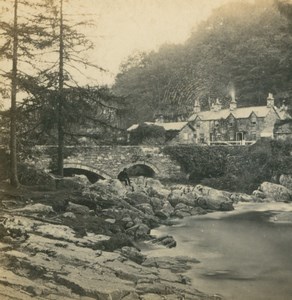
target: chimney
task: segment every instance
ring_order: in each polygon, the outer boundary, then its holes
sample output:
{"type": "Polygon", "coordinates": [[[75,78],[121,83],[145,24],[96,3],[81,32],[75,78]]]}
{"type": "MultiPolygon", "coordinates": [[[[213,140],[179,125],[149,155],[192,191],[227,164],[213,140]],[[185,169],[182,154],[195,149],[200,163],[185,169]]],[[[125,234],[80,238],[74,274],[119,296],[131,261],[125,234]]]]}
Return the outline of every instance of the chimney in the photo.
{"type": "Polygon", "coordinates": [[[197,114],[198,113],[201,111],[200,104],[198,100],[196,99],[194,104],[193,113],[197,114]]]}
{"type": "Polygon", "coordinates": [[[235,99],[233,97],[232,99],[229,106],[230,111],[232,111],[236,109],[237,107],[237,103],[235,99]]]}
{"type": "Polygon", "coordinates": [[[272,107],[274,106],[274,101],[273,94],[271,93],[269,93],[267,99],[267,107],[271,108],[272,107]]]}

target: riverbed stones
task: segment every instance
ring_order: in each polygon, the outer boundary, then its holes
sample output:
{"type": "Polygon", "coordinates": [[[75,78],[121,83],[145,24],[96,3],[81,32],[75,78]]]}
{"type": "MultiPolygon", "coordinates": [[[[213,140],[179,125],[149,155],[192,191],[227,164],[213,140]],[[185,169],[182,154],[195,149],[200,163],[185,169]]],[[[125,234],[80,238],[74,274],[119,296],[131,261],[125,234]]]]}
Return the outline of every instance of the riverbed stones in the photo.
{"type": "Polygon", "coordinates": [[[275,201],[280,202],[291,202],[292,200],[292,191],[288,189],[288,188],[281,185],[269,182],[263,182],[260,186],[260,190],[264,193],[267,198],[271,198],[275,201]]]}
{"type": "Polygon", "coordinates": [[[220,210],[227,211],[232,210],[234,209],[233,205],[233,201],[230,198],[231,194],[228,192],[223,191],[215,189],[205,186],[201,185],[197,185],[194,190],[197,193],[203,197],[199,197],[197,201],[198,206],[212,210],[220,210]]]}
{"type": "Polygon", "coordinates": [[[176,247],[176,242],[172,236],[167,235],[165,236],[160,237],[156,238],[153,238],[151,241],[152,245],[153,244],[163,245],[164,247],[171,248],[176,247]]]}
{"type": "Polygon", "coordinates": [[[126,230],[126,233],[131,236],[136,240],[142,240],[149,239],[150,228],[145,224],[137,224],[126,230]]]}

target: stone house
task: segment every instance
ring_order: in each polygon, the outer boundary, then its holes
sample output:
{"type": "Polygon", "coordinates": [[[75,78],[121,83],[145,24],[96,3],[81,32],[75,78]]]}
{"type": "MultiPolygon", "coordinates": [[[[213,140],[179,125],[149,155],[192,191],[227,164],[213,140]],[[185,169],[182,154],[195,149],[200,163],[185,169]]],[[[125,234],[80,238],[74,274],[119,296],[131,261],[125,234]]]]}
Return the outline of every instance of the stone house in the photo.
{"type": "Polygon", "coordinates": [[[269,94],[266,106],[238,107],[234,98],[227,109],[222,109],[220,101],[217,99],[215,103],[212,106],[210,111],[200,111],[200,107],[198,103],[195,103],[193,115],[189,118],[188,122],[194,129],[194,139],[196,144],[249,144],[254,142],[262,137],[273,137],[273,129],[275,122],[281,118],[279,111],[275,106],[272,94],[269,94]]]}
{"type": "MultiPolygon", "coordinates": [[[[191,125],[187,122],[165,122],[164,123],[162,119],[160,119],[155,122],[145,122],[144,124],[150,125],[154,125],[162,127],[165,131],[165,137],[164,141],[167,143],[176,144],[192,144],[195,142],[194,137],[194,130],[191,125]]],[[[128,136],[127,140],[130,141],[131,133],[132,135],[133,131],[139,127],[139,124],[134,124],[127,129],[128,136]]]]}

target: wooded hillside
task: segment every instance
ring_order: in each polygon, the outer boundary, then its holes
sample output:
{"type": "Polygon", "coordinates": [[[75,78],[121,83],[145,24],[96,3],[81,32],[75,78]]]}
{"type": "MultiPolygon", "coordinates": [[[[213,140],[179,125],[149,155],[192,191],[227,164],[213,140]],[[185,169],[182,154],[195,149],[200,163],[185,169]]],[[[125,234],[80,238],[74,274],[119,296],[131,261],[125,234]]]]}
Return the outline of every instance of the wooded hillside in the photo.
{"type": "Polygon", "coordinates": [[[153,120],[160,112],[173,120],[187,117],[192,111],[195,98],[199,99],[203,108],[208,110],[210,103],[219,97],[224,104],[229,103],[233,92],[236,96],[239,106],[261,105],[266,103],[266,97],[269,92],[273,93],[279,106],[284,98],[287,104],[292,93],[291,85],[292,81],[292,35],[289,20],[279,12],[278,8],[274,1],[264,0],[259,0],[254,3],[229,3],[213,11],[212,15],[205,21],[198,25],[184,45],[163,45],[158,52],[144,53],[137,53],[131,57],[122,65],[113,88],[115,93],[127,97],[127,102],[131,109],[128,119],[129,123],[153,120]]]}

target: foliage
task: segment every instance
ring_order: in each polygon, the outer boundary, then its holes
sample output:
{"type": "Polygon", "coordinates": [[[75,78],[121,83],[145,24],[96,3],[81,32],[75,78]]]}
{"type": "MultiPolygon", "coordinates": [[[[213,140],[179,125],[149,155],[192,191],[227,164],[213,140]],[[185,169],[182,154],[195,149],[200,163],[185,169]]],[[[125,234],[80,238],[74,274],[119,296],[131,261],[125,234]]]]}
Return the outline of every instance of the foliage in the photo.
{"type": "Polygon", "coordinates": [[[200,183],[214,188],[232,191],[251,193],[264,181],[271,181],[278,182],[280,174],[292,174],[292,161],[291,157],[292,149],[292,141],[287,141],[263,140],[249,147],[232,147],[218,146],[214,147],[198,146],[182,146],[166,147],[165,152],[178,162],[185,171],[190,174],[190,180],[196,183],[200,183]]]}
{"type": "Polygon", "coordinates": [[[177,146],[167,146],[164,150],[166,154],[170,155],[172,159],[176,160],[181,166],[183,170],[189,174],[189,179],[196,183],[207,177],[218,177],[224,174],[226,169],[228,149],[226,147],[218,146],[210,147],[204,146],[182,145],[177,146]]]}
{"type": "Polygon", "coordinates": [[[261,105],[265,103],[268,92],[273,92],[278,105],[285,98],[288,105],[292,94],[291,86],[292,80],[291,72],[292,38],[289,20],[279,12],[277,7],[272,0],[258,0],[253,3],[243,1],[226,4],[215,10],[209,18],[198,26],[184,45],[165,45],[157,52],[144,53],[134,59],[130,57],[128,62],[124,64],[116,80],[114,90],[121,95],[125,96],[132,109],[130,123],[154,119],[157,114],[161,113],[173,120],[177,120],[189,116],[192,111],[195,99],[199,100],[203,109],[208,109],[210,105],[216,98],[220,98],[225,106],[231,100],[231,93],[235,93],[239,106],[254,105],[261,105]]]}
{"type": "Polygon", "coordinates": [[[156,124],[146,124],[144,123],[139,125],[136,129],[132,130],[130,134],[130,144],[136,145],[140,144],[155,145],[160,145],[164,143],[165,141],[165,130],[163,127],[155,125],[156,124]]]}
{"type": "MultiPolygon", "coordinates": [[[[107,87],[85,87],[87,88],[78,87],[72,88],[68,89],[64,89],[64,95],[63,106],[65,113],[63,117],[65,139],[66,145],[82,143],[86,139],[88,144],[89,142],[97,143],[113,139],[121,133],[121,120],[124,112],[123,99],[112,94],[107,87]]],[[[56,130],[57,110],[57,100],[58,94],[56,91],[38,87],[32,96],[25,99],[18,108],[18,116],[19,126],[18,130],[22,145],[27,146],[36,144],[40,145],[45,144],[56,144],[57,138],[56,130]]]]}

